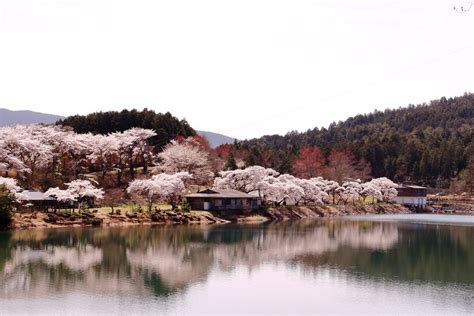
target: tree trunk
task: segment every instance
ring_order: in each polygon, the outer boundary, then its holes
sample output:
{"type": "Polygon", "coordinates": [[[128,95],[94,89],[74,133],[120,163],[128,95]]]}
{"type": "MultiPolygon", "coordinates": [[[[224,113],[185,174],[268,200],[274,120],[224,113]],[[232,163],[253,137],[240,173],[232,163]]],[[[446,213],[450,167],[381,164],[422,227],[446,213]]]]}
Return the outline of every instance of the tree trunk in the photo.
{"type": "Polygon", "coordinates": [[[134,170],[133,161],[130,161],[129,166],[130,176],[133,180],[135,178],[135,174],[134,170]]]}
{"type": "Polygon", "coordinates": [[[124,170],[120,169],[117,172],[117,186],[121,186],[122,183],[122,179],[123,171],[124,170]]]}
{"type": "Polygon", "coordinates": [[[148,164],[146,160],[145,155],[142,154],[141,159],[142,157],[143,169],[143,174],[147,174],[148,172],[148,164]]]}

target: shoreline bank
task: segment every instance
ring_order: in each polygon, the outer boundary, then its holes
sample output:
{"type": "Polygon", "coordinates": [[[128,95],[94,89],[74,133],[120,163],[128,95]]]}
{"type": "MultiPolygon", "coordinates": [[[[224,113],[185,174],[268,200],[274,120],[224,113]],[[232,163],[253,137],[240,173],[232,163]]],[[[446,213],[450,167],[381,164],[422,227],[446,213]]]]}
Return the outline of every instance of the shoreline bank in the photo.
{"type": "Polygon", "coordinates": [[[12,223],[7,230],[25,230],[39,228],[89,227],[104,227],[146,225],[204,225],[234,223],[258,223],[270,221],[280,221],[329,217],[334,217],[350,215],[383,214],[407,214],[412,212],[407,208],[397,204],[374,204],[372,205],[332,205],[310,206],[288,206],[268,209],[247,215],[214,213],[202,211],[183,212],[179,211],[167,211],[152,213],[145,212],[141,213],[128,213],[124,215],[100,214],[88,212],[74,213],[54,213],[34,211],[29,213],[14,213],[12,223]]]}

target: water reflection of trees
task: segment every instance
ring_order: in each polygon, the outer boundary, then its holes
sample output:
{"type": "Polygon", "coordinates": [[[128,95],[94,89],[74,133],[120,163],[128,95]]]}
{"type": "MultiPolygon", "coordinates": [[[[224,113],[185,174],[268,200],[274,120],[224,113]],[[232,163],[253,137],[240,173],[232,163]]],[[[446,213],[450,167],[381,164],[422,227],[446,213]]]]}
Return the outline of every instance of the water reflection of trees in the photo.
{"type": "Polygon", "coordinates": [[[100,229],[42,230],[4,233],[0,234],[0,296],[13,297],[20,295],[33,296],[85,288],[106,295],[124,294],[139,295],[151,292],[160,297],[206,279],[212,269],[231,269],[239,264],[251,268],[270,262],[295,262],[311,269],[322,265],[338,267],[376,277],[395,277],[410,280],[428,280],[459,281],[462,275],[468,281],[474,281],[469,268],[474,266],[474,249],[470,242],[473,236],[473,229],[468,227],[431,227],[418,231],[416,226],[398,226],[394,223],[360,222],[330,220],[320,221],[281,223],[253,226],[230,225],[198,227],[139,227],[100,229]]]}
{"type": "Polygon", "coordinates": [[[294,259],[308,268],[324,266],[334,266],[364,276],[378,279],[385,278],[394,279],[402,281],[408,281],[474,284],[474,243],[474,227],[420,225],[408,224],[400,228],[400,240],[397,246],[383,251],[366,248],[356,251],[350,248],[342,247],[334,251],[319,255],[307,254],[294,259]]]}

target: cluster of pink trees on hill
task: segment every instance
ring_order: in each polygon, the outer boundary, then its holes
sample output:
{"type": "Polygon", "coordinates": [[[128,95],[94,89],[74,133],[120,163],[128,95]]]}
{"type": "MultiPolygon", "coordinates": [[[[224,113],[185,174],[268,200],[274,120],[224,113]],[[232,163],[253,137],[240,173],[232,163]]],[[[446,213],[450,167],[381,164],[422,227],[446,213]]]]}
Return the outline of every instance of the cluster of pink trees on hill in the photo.
{"type": "Polygon", "coordinates": [[[11,172],[25,183],[30,185],[36,181],[48,178],[78,178],[80,174],[93,170],[97,170],[101,172],[103,179],[110,170],[117,170],[117,181],[120,182],[123,171],[128,168],[133,177],[136,166],[143,166],[145,173],[149,162],[153,159],[151,152],[146,149],[147,139],[155,135],[155,131],[139,128],[135,128],[125,131],[107,135],[77,134],[70,130],[59,126],[27,125],[20,125],[13,127],[0,127],[0,174],[7,174],[11,172]]]}
{"type": "Polygon", "coordinates": [[[245,169],[221,172],[219,177],[214,180],[214,187],[217,189],[234,189],[249,193],[258,193],[265,201],[279,205],[283,203],[296,205],[301,203],[305,204],[312,203],[321,204],[326,202],[339,203],[344,203],[360,201],[371,195],[377,201],[391,202],[397,195],[396,184],[387,178],[379,178],[363,183],[358,180],[349,180],[340,184],[336,181],[326,180],[321,177],[315,177],[308,179],[301,179],[288,174],[278,174],[275,170],[258,166],[253,166],[245,169]]]}
{"type": "MultiPolygon", "coordinates": [[[[346,203],[365,200],[369,195],[378,201],[392,201],[397,193],[395,184],[387,178],[379,178],[363,183],[359,180],[344,179],[338,182],[324,179],[317,176],[320,163],[314,168],[307,167],[314,161],[319,162],[322,154],[315,150],[308,150],[296,163],[296,167],[303,176],[301,178],[287,174],[280,174],[273,169],[256,166],[233,170],[221,171],[224,167],[222,161],[208,145],[205,140],[198,137],[178,139],[165,146],[161,152],[155,155],[147,145],[147,140],[157,134],[152,130],[136,128],[107,135],[77,134],[66,128],[59,126],[27,125],[19,125],[15,127],[0,127],[0,175],[14,171],[17,178],[22,184],[29,187],[42,186],[50,189],[46,193],[60,201],[75,201],[80,203],[89,199],[102,199],[104,195],[103,189],[97,189],[89,180],[79,180],[88,172],[96,172],[98,183],[102,185],[106,176],[114,172],[116,176],[115,189],[129,181],[123,181],[122,176],[125,170],[129,169],[130,181],[127,191],[132,197],[139,197],[147,202],[149,209],[157,201],[168,203],[175,207],[185,189],[185,184],[209,185],[213,182],[215,188],[228,188],[258,194],[267,201],[276,204],[346,203]],[[154,173],[160,173],[146,179],[149,165],[155,166],[154,173]],[[137,166],[143,167],[143,175],[135,179],[137,166]],[[219,177],[213,176],[219,172],[219,177]]],[[[21,189],[15,179],[0,177],[0,185],[19,198],[21,189]]],[[[234,158],[232,165],[237,169],[238,165],[234,158]]]]}
{"type": "Polygon", "coordinates": [[[103,186],[106,175],[115,173],[117,181],[113,186],[118,187],[123,184],[122,174],[128,169],[132,180],[128,187],[128,194],[145,197],[149,204],[155,201],[161,201],[175,205],[185,188],[184,181],[192,180],[195,184],[205,184],[211,182],[214,176],[209,148],[204,141],[197,138],[179,139],[167,145],[159,155],[155,155],[147,143],[148,139],[156,135],[155,131],[139,128],[133,128],[129,130],[106,135],[78,134],[66,128],[59,126],[27,125],[18,126],[0,128],[0,175],[9,176],[0,178],[0,183],[10,194],[19,196],[22,189],[18,184],[18,180],[25,187],[46,188],[46,194],[55,198],[61,202],[83,202],[89,199],[103,199],[104,191],[95,187],[90,181],[81,179],[90,177],[87,173],[94,172],[99,183],[103,186]],[[159,167],[154,172],[163,172],[148,179],[141,179],[134,181],[137,166],[143,167],[143,174],[147,173],[149,164],[159,167]]]}

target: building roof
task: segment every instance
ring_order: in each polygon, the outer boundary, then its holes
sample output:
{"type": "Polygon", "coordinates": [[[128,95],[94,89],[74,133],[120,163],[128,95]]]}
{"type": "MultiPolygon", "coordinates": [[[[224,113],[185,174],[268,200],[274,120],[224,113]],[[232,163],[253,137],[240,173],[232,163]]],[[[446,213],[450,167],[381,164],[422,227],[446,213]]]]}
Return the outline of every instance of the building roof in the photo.
{"type": "Polygon", "coordinates": [[[414,185],[399,184],[397,187],[397,189],[400,188],[400,189],[404,188],[413,189],[427,189],[427,187],[420,186],[414,185]]]}
{"type": "Polygon", "coordinates": [[[185,197],[188,198],[188,197],[195,198],[257,198],[256,196],[239,191],[235,190],[228,190],[212,189],[208,189],[195,193],[186,195],[185,197]]]}
{"type": "Polygon", "coordinates": [[[45,201],[45,200],[49,201],[53,201],[54,199],[48,196],[41,192],[25,190],[21,192],[22,196],[22,198],[21,199],[25,201],[45,201]]]}

